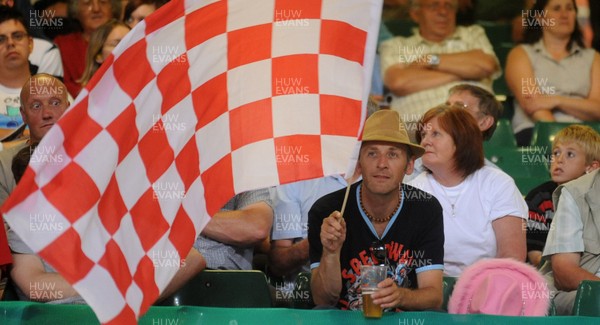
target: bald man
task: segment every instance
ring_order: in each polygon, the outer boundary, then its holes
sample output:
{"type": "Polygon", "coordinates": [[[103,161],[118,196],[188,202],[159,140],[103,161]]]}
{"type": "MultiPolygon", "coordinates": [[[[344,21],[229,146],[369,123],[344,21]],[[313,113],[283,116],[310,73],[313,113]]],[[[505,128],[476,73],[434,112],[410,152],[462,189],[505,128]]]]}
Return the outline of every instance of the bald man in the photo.
{"type": "Polygon", "coordinates": [[[18,142],[15,146],[7,147],[0,153],[0,205],[2,205],[16,185],[12,170],[12,165],[13,157],[22,149],[39,142],[42,138],[61,116],[69,105],[68,93],[64,84],[58,79],[48,74],[38,74],[28,78],[21,90],[20,95],[20,112],[24,122],[30,128],[30,138],[25,141],[18,142]]]}
{"type": "Polygon", "coordinates": [[[0,151],[0,206],[3,204],[16,185],[11,169],[13,156],[22,148],[38,143],[47,132],[59,119],[70,104],[67,90],[65,85],[58,79],[48,74],[38,74],[30,77],[22,88],[20,94],[20,110],[21,116],[25,124],[29,127],[30,137],[27,141],[24,141],[13,147],[0,151]]]}
{"type": "MultiPolygon", "coordinates": [[[[24,123],[30,127],[30,139],[22,146],[0,152],[0,205],[4,202],[16,185],[15,177],[11,165],[28,164],[33,146],[37,145],[62,115],[70,104],[67,88],[59,79],[47,74],[39,74],[31,77],[24,85],[20,94],[21,106],[20,110],[24,123]],[[18,157],[13,157],[18,153],[18,157]]],[[[14,231],[8,230],[8,237],[9,244],[13,254],[13,264],[10,275],[19,290],[17,290],[21,300],[30,300],[44,302],[52,301],[56,303],[85,303],[71,285],[51,266],[33,252],[14,231]]],[[[199,252],[192,248],[186,257],[180,261],[180,267],[172,280],[162,293],[162,298],[174,292],[204,268],[206,264],[199,252]]],[[[30,236],[34,236],[46,226],[57,226],[57,224],[49,225],[35,219],[30,225],[30,236]]]]}
{"type": "Polygon", "coordinates": [[[30,138],[29,143],[34,144],[42,140],[42,138],[59,119],[70,104],[66,86],[58,79],[48,74],[38,74],[31,77],[24,85],[20,93],[21,105],[20,112],[24,122],[29,127],[30,133],[30,138]]]}

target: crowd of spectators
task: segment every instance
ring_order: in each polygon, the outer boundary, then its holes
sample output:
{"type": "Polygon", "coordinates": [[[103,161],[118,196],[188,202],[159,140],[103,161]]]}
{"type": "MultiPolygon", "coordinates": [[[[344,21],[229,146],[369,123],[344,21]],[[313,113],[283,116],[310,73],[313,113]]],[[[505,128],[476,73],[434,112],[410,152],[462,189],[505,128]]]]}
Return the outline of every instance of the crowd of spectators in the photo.
{"type": "MultiPolygon", "coordinates": [[[[262,254],[267,260],[260,266],[277,291],[292,290],[299,271],[310,274],[314,305],[353,310],[361,307],[359,264],[386,264],[389,278],[381,282],[373,301],[387,310],[436,310],[442,306],[442,277],[460,277],[466,268],[484,259],[508,258],[533,265],[548,276],[559,314],[570,314],[576,288],[581,280],[600,280],[600,234],[589,220],[597,219],[600,194],[600,134],[582,123],[600,123],[600,1],[572,0],[507,1],[459,0],[385,0],[384,8],[374,84],[380,87],[373,93],[377,101],[366,122],[355,175],[339,175],[236,194],[207,224],[186,257],[186,262],[161,297],[171,294],[204,269],[245,270],[257,268],[256,260],[262,254]],[[528,193],[521,193],[511,175],[487,160],[484,142],[493,138],[499,119],[510,119],[518,146],[529,146],[536,122],[573,122],[553,138],[548,180],[528,193]],[[479,23],[490,20],[511,27],[513,46],[504,62],[495,54],[498,44],[479,23]],[[392,35],[385,25],[397,20],[410,20],[414,27],[407,35],[392,35]],[[506,79],[508,102],[493,91],[500,77],[506,79]],[[345,196],[349,197],[343,216],[339,211],[345,196]],[[384,250],[383,259],[373,251],[384,250]]],[[[166,0],[40,0],[35,2],[3,0],[0,15],[0,136],[14,136],[18,140],[2,142],[0,157],[0,205],[5,201],[16,185],[38,143],[131,29],[165,4],[166,0]],[[44,96],[27,92],[29,85],[44,79],[47,85],[64,91],[44,96]]],[[[5,225],[7,231],[0,231],[0,277],[10,276],[23,300],[49,301],[31,290],[31,283],[51,280],[64,295],[57,300],[63,303],[84,303],[71,286],[5,225]]]]}

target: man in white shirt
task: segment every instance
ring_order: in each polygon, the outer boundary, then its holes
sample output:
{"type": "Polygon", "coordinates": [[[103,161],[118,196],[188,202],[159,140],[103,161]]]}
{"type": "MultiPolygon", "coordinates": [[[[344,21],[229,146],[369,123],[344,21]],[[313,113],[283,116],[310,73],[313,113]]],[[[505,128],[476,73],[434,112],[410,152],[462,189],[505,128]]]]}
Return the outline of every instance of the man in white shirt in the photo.
{"type": "Polygon", "coordinates": [[[487,37],[483,28],[476,25],[466,27],[456,26],[457,0],[411,0],[410,16],[419,26],[411,37],[395,37],[381,44],[379,50],[381,57],[381,66],[384,83],[392,95],[391,108],[399,112],[407,127],[413,141],[417,122],[425,111],[445,101],[449,89],[458,83],[470,82],[488,89],[492,87],[492,80],[500,75],[499,62],[487,37]]]}

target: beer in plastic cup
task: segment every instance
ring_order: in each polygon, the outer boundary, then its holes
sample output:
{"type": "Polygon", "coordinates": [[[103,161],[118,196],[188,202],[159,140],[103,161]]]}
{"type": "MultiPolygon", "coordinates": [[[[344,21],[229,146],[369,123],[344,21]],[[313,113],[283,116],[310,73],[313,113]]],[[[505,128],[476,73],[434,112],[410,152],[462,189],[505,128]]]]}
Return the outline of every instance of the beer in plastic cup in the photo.
{"type": "Polygon", "coordinates": [[[372,294],[378,290],[377,285],[386,278],[386,267],[383,265],[360,265],[361,275],[361,286],[363,310],[363,316],[370,318],[381,318],[383,311],[380,305],[373,304],[372,294]]]}
{"type": "Polygon", "coordinates": [[[363,315],[368,318],[381,318],[383,313],[383,310],[380,305],[377,305],[373,303],[372,294],[377,291],[375,290],[372,290],[368,291],[363,291],[362,293],[363,311],[363,315]]]}

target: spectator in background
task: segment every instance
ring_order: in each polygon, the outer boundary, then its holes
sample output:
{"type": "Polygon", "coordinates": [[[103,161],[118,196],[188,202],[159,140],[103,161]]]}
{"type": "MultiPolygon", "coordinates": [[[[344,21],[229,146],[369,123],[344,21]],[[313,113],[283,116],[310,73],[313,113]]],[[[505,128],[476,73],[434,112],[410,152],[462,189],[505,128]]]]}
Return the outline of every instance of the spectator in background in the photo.
{"type": "Polygon", "coordinates": [[[474,25],[468,27],[456,26],[457,0],[411,0],[410,16],[419,26],[414,35],[409,37],[396,37],[381,44],[379,49],[381,57],[381,66],[384,84],[392,94],[391,108],[400,113],[413,138],[417,123],[425,111],[434,106],[445,101],[449,90],[452,86],[467,81],[491,90],[493,79],[500,75],[499,62],[482,27],[474,25]]]}
{"type": "Polygon", "coordinates": [[[0,127],[7,129],[11,132],[19,127],[23,122],[19,113],[20,102],[19,95],[22,87],[31,75],[30,65],[28,59],[33,48],[33,40],[28,31],[23,17],[20,12],[12,8],[4,6],[0,6],[0,127]]]}
{"type": "Polygon", "coordinates": [[[497,121],[501,118],[503,111],[503,107],[501,103],[497,101],[494,95],[490,92],[480,87],[469,84],[462,84],[452,87],[449,91],[448,98],[445,104],[452,105],[456,105],[468,111],[476,120],[483,137],[484,141],[491,139],[497,126],[497,121]]]}
{"type": "Polygon", "coordinates": [[[82,77],[85,66],[85,60],[89,41],[92,33],[103,24],[112,18],[119,19],[121,12],[121,0],[69,0],[69,16],[78,20],[81,27],[80,31],[58,36],[54,40],[60,49],[64,71],[64,81],[70,94],[75,98],[81,90],[82,86],[78,81],[82,77]]]}
{"type": "MultiPolygon", "coordinates": [[[[45,73],[27,78],[23,83],[20,95],[20,111],[24,121],[30,129],[31,139],[24,145],[0,152],[0,206],[6,200],[16,185],[15,179],[19,179],[28,163],[32,148],[38,143],[48,130],[58,119],[69,105],[66,89],[61,81],[45,73]],[[15,170],[18,175],[13,175],[13,164],[15,170]],[[43,85],[37,89],[36,85],[43,85]]],[[[15,269],[20,270],[21,260],[18,255],[13,257],[14,263],[11,272],[11,276],[17,285],[21,284],[24,290],[32,283],[24,282],[16,282],[15,275],[20,281],[22,273],[15,274],[15,269]]],[[[13,244],[14,234],[9,230],[8,235],[12,250],[14,250],[13,244]]]]}
{"type": "Polygon", "coordinates": [[[426,112],[419,124],[418,140],[425,150],[422,160],[426,170],[408,184],[434,195],[443,207],[445,244],[444,243],[444,275],[458,277],[466,267],[484,258],[500,258],[509,257],[524,262],[526,255],[526,239],[524,230],[524,221],[527,217],[527,207],[512,178],[501,170],[484,165],[484,156],[481,131],[472,115],[461,108],[455,106],[439,105],[426,112]]]}
{"type": "Polygon", "coordinates": [[[39,142],[48,131],[52,125],[54,125],[62,115],[70,103],[67,91],[63,83],[58,79],[47,74],[39,74],[27,78],[20,92],[20,112],[22,119],[29,129],[30,133],[30,137],[28,141],[12,148],[0,152],[0,205],[2,205],[17,184],[12,176],[12,159],[18,151],[31,145],[39,142]]]}
{"type": "MultiPolygon", "coordinates": [[[[10,156],[8,151],[0,152],[0,176],[2,192],[2,197],[1,205],[19,181],[29,162],[33,152],[47,132],[62,115],[69,105],[68,94],[66,87],[60,80],[45,74],[39,74],[31,77],[24,85],[21,92],[21,112],[24,120],[31,130],[31,137],[28,145],[22,148],[14,156],[10,156]]],[[[23,300],[52,301],[63,303],[84,303],[72,286],[48,264],[31,250],[14,231],[9,229],[8,235],[10,247],[13,252],[13,266],[11,270],[11,277],[19,290],[17,290],[23,300]]],[[[205,267],[204,261],[196,250],[192,249],[187,256],[183,265],[163,292],[162,297],[169,295],[205,267]]],[[[36,230],[31,227],[29,236],[36,236],[36,230]]]]}
{"type": "Polygon", "coordinates": [[[600,55],[592,49],[585,49],[582,34],[576,19],[576,6],[574,0],[538,0],[529,12],[532,16],[529,20],[533,25],[527,26],[524,32],[524,43],[512,49],[508,56],[506,66],[506,81],[515,99],[515,112],[512,122],[518,145],[524,146],[530,143],[535,121],[552,121],[567,122],[596,121],[600,120],[600,55]]]}
{"type": "Polygon", "coordinates": [[[78,81],[82,86],[86,86],[89,81],[101,65],[110,55],[114,49],[130,30],[129,26],[122,22],[112,19],[101,26],[92,33],[86,55],[86,65],[82,77],[78,81]]]}
{"type": "Polygon", "coordinates": [[[592,171],[600,167],[600,134],[590,127],[583,125],[571,125],[558,132],[553,140],[551,165],[550,170],[552,180],[542,184],[531,190],[525,198],[529,209],[529,218],[527,224],[527,246],[529,262],[536,267],[540,265],[543,250],[552,222],[555,210],[552,201],[552,194],[558,186],[566,183],[592,171]]]}
{"type": "MultiPolygon", "coordinates": [[[[24,13],[18,10],[14,6],[14,1],[10,0],[0,0],[0,4],[13,8],[23,17],[21,21],[32,38],[33,42],[29,57],[30,67],[31,74],[42,73],[47,73],[59,78],[63,78],[63,68],[59,50],[53,43],[45,39],[36,36],[33,32],[40,31],[38,34],[43,34],[42,30],[44,25],[43,19],[37,19],[38,13],[32,16],[28,13],[24,13]]],[[[56,24],[60,23],[57,19],[56,24]]]]}
{"type": "Polygon", "coordinates": [[[129,0],[125,8],[124,17],[124,22],[129,25],[132,29],[140,22],[146,17],[151,14],[158,9],[168,2],[170,0],[129,0]]]}

